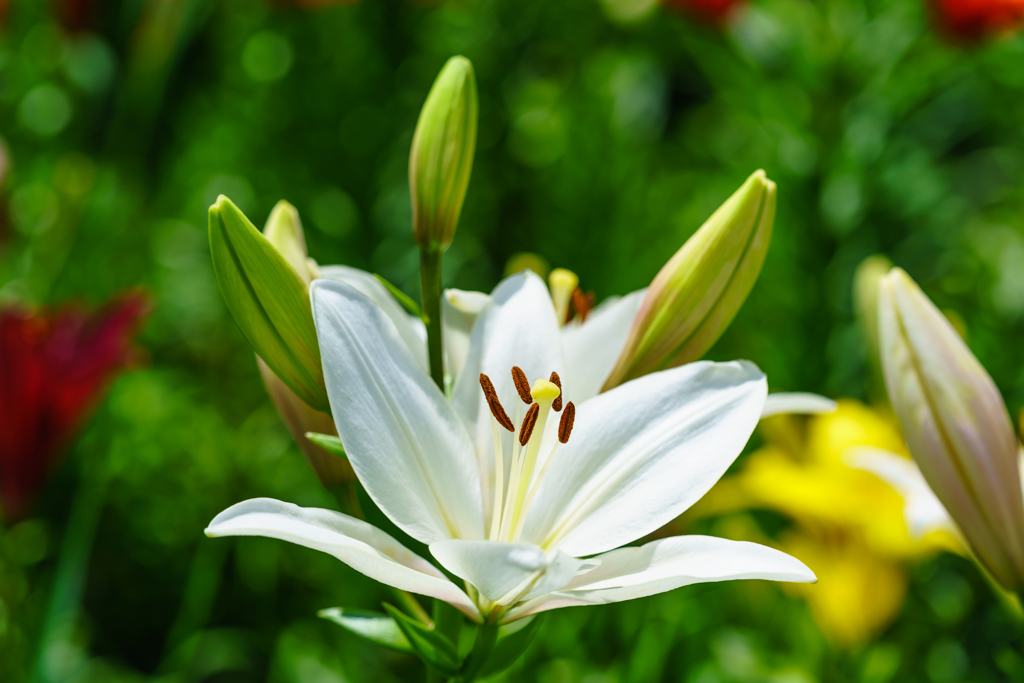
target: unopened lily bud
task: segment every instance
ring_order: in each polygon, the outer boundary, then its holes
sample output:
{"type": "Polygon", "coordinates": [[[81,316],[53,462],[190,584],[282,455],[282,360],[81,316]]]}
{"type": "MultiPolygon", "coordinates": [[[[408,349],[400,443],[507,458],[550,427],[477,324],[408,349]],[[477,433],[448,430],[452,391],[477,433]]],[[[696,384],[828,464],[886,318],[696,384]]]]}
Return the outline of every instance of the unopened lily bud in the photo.
{"type": "Polygon", "coordinates": [[[980,561],[1003,587],[1018,591],[1024,584],[1024,512],[1018,462],[1018,444],[1010,417],[995,384],[951,324],[902,269],[894,269],[881,280],[879,292],[879,331],[880,353],[890,402],[895,410],[909,448],[927,482],[958,525],[980,561]]]}
{"type": "Polygon", "coordinates": [[[274,207],[264,227],[263,234],[274,247],[292,267],[299,276],[307,285],[319,275],[314,261],[308,257],[304,234],[298,212],[295,207],[285,200],[281,200],[274,207]]]}
{"type": "Polygon", "coordinates": [[[853,292],[854,306],[857,323],[866,344],[872,357],[878,359],[878,296],[880,281],[892,269],[892,264],[886,256],[874,255],[865,259],[857,268],[854,275],[853,292]]]}
{"type": "Polygon", "coordinates": [[[478,104],[476,83],[471,62],[464,57],[456,56],[448,61],[433,84],[419,117],[412,144],[409,167],[414,236],[421,249],[444,250],[451,244],[466,193],[471,173],[477,132],[478,104]]]}
{"type": "Polygon", "coordinates": [[[615,368],[604,385],[604,391],[641,375],[698,360],[714,344],[731,322],[749,293],[760,272],[770,241],[776,207],[776,185],[759,169],[724,203],[666,264],[652,281],[615,368]]]}
{"type": "MultiPolygon", "coordinates": [[[[312,408],[325,412],[330,410],[323,377],[320,353],[313,321],[307,283],[289,262],[228,198],[221,196],[209,210],[209,230],[214,269],[227,307],[252,348],[284,383],[312,408]]],[[[279,234],[286,234],[288,230],[282,228],[279,234]]],[[[278,234],[276,227],[271,233],[278,234]]]]}
{"type": "Polygon", "coordinates": [[[350,464],[345,460],[331,453],[309,440],[305,435],[312,432],[337,436],[335,425],[330,415],[312,408],[295,394],[267,365],[263,360],[257,357],[257,363],[267,391],[278,411],[296,442],[321,481],[326,486],[336,486],[352,480],[353,474],[350,464]]]}

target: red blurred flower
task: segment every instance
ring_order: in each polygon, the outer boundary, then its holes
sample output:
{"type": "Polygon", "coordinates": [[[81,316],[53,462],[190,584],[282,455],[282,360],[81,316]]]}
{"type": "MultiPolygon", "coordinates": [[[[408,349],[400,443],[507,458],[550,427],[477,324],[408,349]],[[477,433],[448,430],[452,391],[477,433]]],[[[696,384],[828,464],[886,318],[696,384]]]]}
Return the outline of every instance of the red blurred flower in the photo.
{"type": "Polygon", "coordinates": [[[1017,30],[1024,24],[1024,0],[932,0],[933,9],[943,30],[953,38],[961,40],[972,41],[1017,30]]]}
{"type": "Polygon", "coordinates": [[[76,432],[85,422],[115,374],[139,360],[139,351],[132,346],[132,341],[150,307],[148,297],[134,290],[120,295],[100,310],[89,312],[69,305],[50,311],[31,312],[14,306],[0,310],[0,505],[7,521],[21,517],[76,432]]]}
{"type": "Polygon", "coordinates": [[[743,4],[743,0],[662,0],[667,6],[684,11],[699,18],[712,23],[721,23],[729,16],[736,7],[743,4]]]}

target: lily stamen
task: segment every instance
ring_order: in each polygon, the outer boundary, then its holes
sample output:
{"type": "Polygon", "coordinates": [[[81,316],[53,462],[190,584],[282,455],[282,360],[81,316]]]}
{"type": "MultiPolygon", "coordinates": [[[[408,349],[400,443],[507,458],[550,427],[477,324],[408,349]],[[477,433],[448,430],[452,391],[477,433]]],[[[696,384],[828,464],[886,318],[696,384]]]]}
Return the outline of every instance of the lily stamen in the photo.
{"type": "Polygon", "coordinates": [[[548,380],[557,387],[559,391],[559,396],[553,401],[552,408],[557,412],[561,412],[563,406],[562,391],[562,385],[558,373],[553,371],[548,380]]]}
{"type": "Polygon", "coordinates": [[[593,306],[593,292],[584,293],[583,290],[577,287],[573,292],[571,298],[572,306],[581,323],[586,321],[588,315],[593,306]]]}
{"type": "Polygon", "coordinates": [[[566,406],[559,423],[558,432],[558,438],[561,443],[567,443],[571,434],[574,422],[575,414],[575,406],[571,400],[566,406]]]}
{"type": "Polygon", "coordinates": [[[527,405],[531,405],[533,402],[529,381],[523,370],[517,366],[513,366],[511,371],[515,387],[522,401],[527,405]]]}
{"type": "Polygon", "coordinates": [[[533,433],[538,417],[540,410],[539,404],[535,403],[531,405],[523,419],[519,434],[519,442],[520,446],[525,447],[529,441],[533,433]]]}
{"type": "Polygon", "coordinates": [[[485,374],[481,373],[479,378],[480,384],[491,412],[497,423],[508,431],[515,432],[515,426],[504,409],[499,400],[495,389],[489,377],[485,374]]]}
{"type": "MultiPolygon", "coordinates": [[[[498,425],[514,433],[521,406],[517,406],[515,422],[510,420],[489,377],[485,373],[480,373],[480,385],[493,418],[492,427],[494,442],[495,468],[494,494],[489,536],[491,540],[511,540],[521,533],[526,510],[554,455],[555,449],[549,454],[536,478],[534,473],[548,415],[551,409],[563,411],[561,381],[557,372],[552,372],[549,380],[538,379],[531,388],[525,373],[516,365],[511,371],[513,382],[521,399],[529,406],[519,426],[518,438],[513,444],[512,460],[510,464],[508,487],[504,485],[504,454],[498,425]]],[[[567,442],[572,429],[576,407],[569,401],[559,422],[558,438],[561,443],[567,442]]]]}

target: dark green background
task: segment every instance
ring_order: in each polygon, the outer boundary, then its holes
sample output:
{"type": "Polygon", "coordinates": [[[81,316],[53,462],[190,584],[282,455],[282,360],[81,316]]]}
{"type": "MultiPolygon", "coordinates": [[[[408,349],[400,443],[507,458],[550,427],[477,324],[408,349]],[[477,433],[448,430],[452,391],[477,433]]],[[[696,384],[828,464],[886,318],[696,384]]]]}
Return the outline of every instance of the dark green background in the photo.
{"type": "MultiPolygon", "coordinates": [[[[477,161],[458,233],[445,263],[446,285],[489,291],[512,254],[529,250],[575,272],[599,298],[638,289],[751,171],[763,167],[779,185],[776,230],[763,272],[750,298],[710,358],[751,358],[767,372],[771,388],[864,398],[867,370],[851,306],[852,273],[861,259],[879,251],[907,270],[936,302],[965,318],[970,344],[994,377],[1015,415],[1024,403],[1024,38],[1009,38],[974,47],[952,46],[935,33],[921,0],[757,0],[721,30],[660,9],[635,23],[614,21],[602,0],[454,0],[430,5],[384,0],[309,10],[251,0],[120,0],[54,3],[13,1],[0,42],[0,127],[9,153],[0,230],[0,298],[42,305],[73,299],[96,304],[129,285],[145,285],[158,305],[140,341],[153,357],[146,369],[123,376],[27,519],[0,535],[0,681],[28,680],[63,544],[76,539],[90,552],[82,558],[83,603],[46,655],[51,674],[61,681],[417,681],[419,662],[365,645],[314,613],[334,605],[375,608],[385,596],[378,586],[323,554],[264,539],[208,540],[201,531],[217,511],[244,498],[266,495],[308,505],[332,506],[266,399],[252,356],[221,301],[207,249],[206,209],[219,193],[228,194],[258,225],[282,197],[300,209],[313,258],[375,270],[415,296],[417,277],[406,169],[416,115],[435,75],[449,56],[462,53],[474,62],[481,96],[477,161]]],[[[1020,628],[1010,624],[971,565],[944,556],[913,568],[910,595],[900,619],[874,643],[846,652],[825,642],[803,604],[765,582],[697,586],[626,604],[559,611],[508,680],[611,682],[1001,681],[1024,677],[1020,628]]]]}

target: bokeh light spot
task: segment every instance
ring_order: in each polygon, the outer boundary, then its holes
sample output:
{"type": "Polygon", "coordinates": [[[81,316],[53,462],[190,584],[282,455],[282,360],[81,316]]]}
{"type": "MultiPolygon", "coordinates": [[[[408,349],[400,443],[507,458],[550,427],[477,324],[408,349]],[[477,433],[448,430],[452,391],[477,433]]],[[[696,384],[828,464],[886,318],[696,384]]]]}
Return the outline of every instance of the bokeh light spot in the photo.
{"type": "Polygon", "coordinates": [[[72,113],[70,100],[62,90],[48,83],[44,83],[34,88],[25,95],[18,108],[18,116],[21,123],[27,128],[40,136],[47,137],[54,135],[64,129],[70,121],[72,113]]]}
{"type": "Polygon", "coordinates": [[[116,56],[107,42],[95,36],[87,36],[68,45],[64,57],[64,68],[69,80],[81,90],[94,94],[103,93],[112,83],[116,67],[116,56]]]}
{"type": "Polygon", "coordinates": [[[272,31],[262,31],[251,36],[246,43],[242,55],[242,65],[248,76],[253,80],[259,82],[269,82],[278,80],[285,76],[291,68],[293,60],[293,54],[291,46],[285,38],[272,31]]]}
{"type": "Polygon", "coordinates": [[[351,233],[359,224],[360,220],[359,209],[352,197],[342,190],[337,188],[329,188],[315,197],[310,207],[312,220],[315,226],[324,233],[333,237],[343,237],[351,233]]]}

